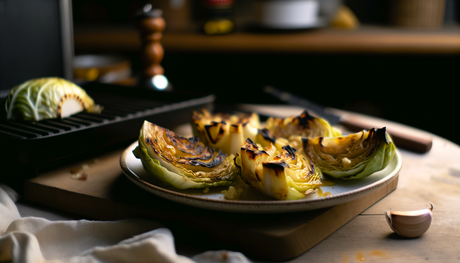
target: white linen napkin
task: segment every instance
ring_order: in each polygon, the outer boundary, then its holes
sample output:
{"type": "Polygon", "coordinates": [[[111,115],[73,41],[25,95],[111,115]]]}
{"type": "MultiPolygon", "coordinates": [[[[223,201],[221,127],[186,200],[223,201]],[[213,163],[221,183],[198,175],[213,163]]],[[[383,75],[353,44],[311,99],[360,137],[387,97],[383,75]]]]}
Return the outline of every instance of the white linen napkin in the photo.
{"type": "Polygon", "coordinates": [[[176,254],[173,236],[169,229],[165,228],[159,223],[155,221],[139,219],[129,219],[117,221],[102,221],[80,220],[52,221],[36,217],[21,217],[15,203],[17,195],[6,186],[0,184],[0,262],[21,262],[33,263],[37,262],[70,263],[76,262],[101,263],[143,262],[200,263],[224,262],[231,263],[246,263],[250,262],[242,253],[230,251],[209,251],[190,258],[176,254]]]}

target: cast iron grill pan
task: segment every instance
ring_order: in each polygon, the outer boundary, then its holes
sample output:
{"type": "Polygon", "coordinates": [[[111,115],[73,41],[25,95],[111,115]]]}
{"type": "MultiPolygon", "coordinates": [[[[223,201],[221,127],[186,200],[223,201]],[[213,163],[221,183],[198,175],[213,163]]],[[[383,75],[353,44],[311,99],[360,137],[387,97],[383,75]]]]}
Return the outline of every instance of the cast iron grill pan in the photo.
{"type": "Polygon", "coordinates": [[[198,94],[194,92],[177,91],[171,92],[161,92],[133,87],[127,87],[115,85],[98,83],[88,83],[81,85],[94,100],[97,104],[102,105],[104,109],[101,114],[82,112],[63,119],[53,119],[34,122],[11,121],[1,118],[0,123],[0,145],[2,145],[1,162],[13,163],[24,165],[38,165],[68,157],[74,155],[125,142],[132,142],[138,138],[140,129],[144,119],[164,127],[172,127],[190,121],[191,112],[204,108],[211,109],[214,101],[214,96],[209,94],[198,94]]]}

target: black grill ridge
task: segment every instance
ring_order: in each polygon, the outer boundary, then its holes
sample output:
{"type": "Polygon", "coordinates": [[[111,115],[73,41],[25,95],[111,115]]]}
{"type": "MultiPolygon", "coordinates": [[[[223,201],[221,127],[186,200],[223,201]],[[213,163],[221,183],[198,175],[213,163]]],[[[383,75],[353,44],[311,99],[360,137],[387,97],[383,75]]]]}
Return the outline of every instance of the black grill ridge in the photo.
{"type": "Polygon", "coordinates": [[[163,103],[149,99],[124,97],[116,95],[100,94],[95,93],[92,97],[96,103],[105,107],[100,114],[84,112],[84,111],[62,119],[48,119],[35,122],[15,121],[2,119],[0,122],[0,136],[9,137],[22,140],[29,139],[45,138],[50,136],[54,136],[71,131],[76,131],[90,127],[98,126],[112,122],[121,120],[153,110],[157,107],[166,105],[163,103]]]}

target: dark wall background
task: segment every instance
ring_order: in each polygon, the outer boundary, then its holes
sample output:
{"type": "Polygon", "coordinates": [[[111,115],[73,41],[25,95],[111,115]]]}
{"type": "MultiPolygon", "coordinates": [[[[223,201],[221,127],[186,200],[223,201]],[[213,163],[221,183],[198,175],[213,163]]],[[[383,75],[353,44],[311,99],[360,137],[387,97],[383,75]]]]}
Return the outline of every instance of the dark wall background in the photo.
{"type": "MultiPolygon", "coordinates": [[[[261,90],[265,85],[272,85],[292,92],[327,106],[364,113],[402,123],[432,132],[460,144],[460,139],[456,131],[456,120],[459,104],[457,97],[460,78],[458,67],[460,60],[460,55],[418,55],[336,54],[234,54],[223,53],[209,54],[175,53],[165,50],[165,56],[162,62],[166,75],[176,88],[196,90],[215,93],[219,102],[264,103],[279,103],[278,101],[263,94],[261,90]]],[[[120,1],[115,5],[109,0],[73,0],[74,21],[77,25],[133,25],[135,20],[135,11],[147,1],[138,0],[120,1]]],[[[386,11],[388,0],[344,0],[363,23],[374,25],[387,25],[386,11]]],[[[445,26],[459,23],[459,0],[446,0],[445,26]]],[[[132,59],[134,72],[138,72],[140,63],[137,53],[127,54],[132,59]]]]}
{"type": "Polygon", "coordinates": [[[272,85],[295,93],[299,95],[327,106],[363,113],[395,121],[426,130],[460,144],[460,139],[456,131],[456,118],[459,111],[458,91],[460,78],[458,67],[460,56],[384,55],[338,54],[333,55],[319,54],[287,55],[259,54],[166,54],[163,63],[166,75],[176,88],[200,90],[217,94],[218,102],[267,103],[279,103],[278,101],[264,94],[261,89],[266,85],[272,85]]]}

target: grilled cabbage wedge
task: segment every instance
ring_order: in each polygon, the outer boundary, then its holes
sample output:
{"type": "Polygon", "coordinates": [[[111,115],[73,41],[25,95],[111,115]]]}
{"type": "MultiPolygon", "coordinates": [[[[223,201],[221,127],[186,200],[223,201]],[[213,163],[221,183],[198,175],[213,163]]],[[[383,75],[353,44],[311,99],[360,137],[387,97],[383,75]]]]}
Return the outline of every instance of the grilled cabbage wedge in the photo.
{"type": "Polygon", "coordinates": [[[340,131],[330,125],[329,122],[324,119],[313,116],[309,114],[307,110],[305,110],[298,116],[293,116],[285,118],[272,118],[267,119],[266,129],[276,138],[280,137],[287,138],[293,135],[297,135],[303,137],[335,137],[341,135],[340,131]]]}
{"type": "Polygon", "coordinates": [[[330,124],[327,120],[310,115],[306,109],[298,116],[293,116],[285,118],[269,118],[266,123],[266,127],[260,130],[256,137],[256,142],[265,147],[272,143],[278,148],[282,147],[284,145],[289,145],[297,149],[301,149],[301,138],[328,137],[334,137],[341,136],[341,132],[330,124]]]}
{"type": "Polygon", "coordinates": [[[64,118],[76,113],[83,111],[99,113],[103,110],[101,106],[95,104],[93,100],[82,88],[67,80],[55,77],[43,78],[33,79],[16,86],[10,90],[5,102],[6,118],[14,120],[35,121],[39,121],[45,119],[57,119],[64,118]]]}
{"type": "Polygon", "coordinates": [[[396,148],[385,128],[378,129],[374,129],[366,130],[346,136],[330,137],[302,138],[302,145],[303,153],[317,167],[324,173],[336,178],[349,179],[358,179],[366,177],[373,173],[384,169],[389,163],[396,152],[396,148]]]}
{"type": "Polygon", "coordinates": [[[236,114],[232,114],[218,113],[212,114],[205,109],[200,112],[193,112],[192,119],[192,125],[193,135],[197,137],[207,145],[213,148],[222,150],[225,154],[233,154],[237,153],[248,137],[249,138],[254,141],[260,125],[259,115],[255,113],[249,114],[244,113],[236,114]]]}
{"type": "Polygon", "coordinates": [[[145,120],[140,132],[138,145],[133,151],[134,155],[141,160],[144,168],[149,174],[167,184],[179,189],[201,188],[231,185],[238,174],[238,170],[235,166],[233,160],[233,155],[227,155],[220,150],[216,150],[206,146],[195,137],[187,138],[178,135],[172,131],[156,125],[145,120]]]}
{"type": "Polygon", "coordinates": [[[247,139],[240,152],[235,158],[235,164],[239,169],[242,180],[247,184],[255,188],[264,194],[280,200],[295,200],[300,199],[317,192],[318,187],[321,186],[322,174],[309,160],[297,154],[296,150],[289,146],[285,146],[279,151],[273,144],[263,149],[251,140],[247,139]]]}

